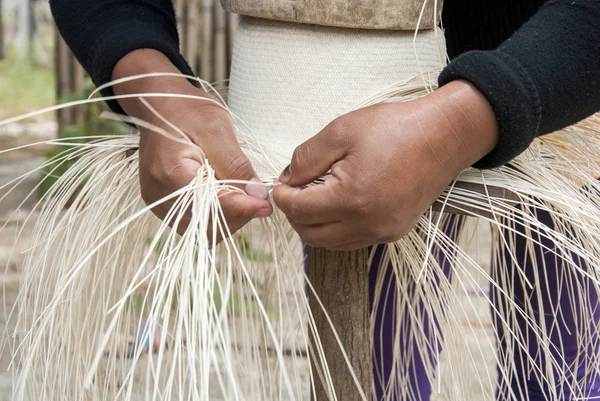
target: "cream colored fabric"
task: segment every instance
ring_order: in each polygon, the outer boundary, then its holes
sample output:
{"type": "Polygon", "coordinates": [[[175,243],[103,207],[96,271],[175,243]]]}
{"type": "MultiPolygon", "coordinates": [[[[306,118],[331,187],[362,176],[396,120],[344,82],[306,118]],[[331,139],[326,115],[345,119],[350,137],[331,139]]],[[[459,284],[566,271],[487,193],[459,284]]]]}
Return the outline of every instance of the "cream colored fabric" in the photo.
{"type": "Polygon", "coordinates": [[[443,0],[221,0],[223,7],[227,10],[238,14],[275,20],[331,26],[372,29],[401,30],[430,29],[439,25],[440,16],[442,8],[443,0]]]}
{"type": "MultiPolygon", "coordinates": [[[[317,133],[332,120],[348,111],[368,96],[399,81],[415,76],[420,72],[439,68],[444,62],[446,54],[442,31],[421,31],[413,44],[414,33],[395,31],[373,31],[313,26],[264,20],[245,17],[241,21],[236,33],[230,81],[228,103],[233,112],[245,122],[263,145],[279,154],[280,163],[288,164],[295,147],[317,133]]],[[[260,175],[266,172],[259,160],[253,160],[260,175]]]]}

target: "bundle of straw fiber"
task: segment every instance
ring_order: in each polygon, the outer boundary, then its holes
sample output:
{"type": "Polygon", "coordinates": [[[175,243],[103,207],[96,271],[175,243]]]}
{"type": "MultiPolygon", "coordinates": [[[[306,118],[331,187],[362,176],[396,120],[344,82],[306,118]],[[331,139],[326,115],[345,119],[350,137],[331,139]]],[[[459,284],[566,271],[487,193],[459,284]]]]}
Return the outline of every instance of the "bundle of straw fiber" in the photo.
{"type": "MultiPolygon", "coordinates": [[[[314,296],[303,267],[302,245],[280,212],[250,224],[230,238],[218,201],[220,193],[238,190],[229,182],[217,179],[207,159],[190,184],[155,204],[145,205],[139,195],[137,133],[125,136],[96,137],[85,144],[70,139],[49,142],[73,146],[77,150],[55,156],[44,165],[51,172],[72,158],[78,159],[37,205],[40,215],[27,257],[16,314],[19,323],[10,343],[15,356],[16,400],[307,400],[316,380],[331,388],[331,376],[307,298],[314,296]],[[150,212],[152,206],[174,199],[168,220],[179,221],[187,209],[193,211],[188,230],[181,236],[150,212]],[[218,234],[228,238],[216,247],[208,246],[218,234]]],[[[539,379],[547,399],[584,398],[600,367],[595,305],[589,304],[600,288],[600,204],[598,178],[600,174],[600,120],[592,119],[536,141],[508,166],[486,171],[468,169],[454,181],[408,235],[372,253],[379,268],[372,309],[384,304],[396,311],[391,323],[372,313],[372,336],[380,336],[385,327],[392,327],[392,347],[385,350],[393,374],[386,376],[376,362],[374,378],[383,400],[421,400],[420,394],[410,384],[418,361],[435,397],[447,400],[468,400],[474,377],[482,399],[492,400],[497,390],[506,400],[522,400],[526,391],[521,382],[513,385],[520,372],[539,379]],[[475,284],[475,273],[487,278],[493,290],[484,300],[493,307],[495,330],[487,336],[476,336],[476,326],[463,327],[467,319],[485,325],[465,290],[475,284]],[[493,271],[466,251],[482,220],[493,228],[493,271]],[[496,342],[501,343],[493,358],[498,369],[475,369],[484,349],[494,348],[496,342]],[[543,303],[551,280],[561,283],[561,305],[543,303]],[[573,315],[569,338],[556,339],[553,326],[573,315]],[[540,248],[559,268],[551,269],[535,254],[540,248]],[[562,359],[563,349],[576,347],[577,360],[562,359]],[[509,198],[497,197],[494,187],[513,195],[509,198]],[[460,211],[463,217],[447,214],[447,210],[460,211]],[[521,264],[517,253],[528,255],[521,264]]],[[[445,56],[440,32],[355,34],[341,29],[308,27],[243,18],[236,39],[228,105],[240,143],[257,167],[267,186],[272,187],[295,146],[339,114],[371,104],[412,100],[433,90],[445,56]]],[[[175,125],[170,132],[153,127],[156,133],[195,146],[175,125]]],[[[38,113],[104,99],[95,98],[42,110],[38,113]]],[[[7,192],[19,184],[23,177],[1,187],[7,192]]],[[[361,400],[373,397],[357,386],[361,400]]],[[[32,113],[0,123],[5,124],[36,114],[32,113]]],[[[150,129],[146,122],[122,118],[150,129]]],[[[330,389],[328,400],[336,400],[334,389],[330,389]]],[[[174,96],[156,93],[144,97],[174,96]]],[[[199,80],[208,92],[213,87],[199,80]]],[[[374,345],[373,354],[383,353],[374,345]]]]}

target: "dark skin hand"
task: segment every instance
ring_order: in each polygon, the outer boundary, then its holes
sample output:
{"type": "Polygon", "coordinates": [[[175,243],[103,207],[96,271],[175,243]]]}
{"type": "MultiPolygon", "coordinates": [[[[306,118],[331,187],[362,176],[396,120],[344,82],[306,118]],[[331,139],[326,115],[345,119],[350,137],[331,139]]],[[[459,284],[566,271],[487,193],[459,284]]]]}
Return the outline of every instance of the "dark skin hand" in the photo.
{"type": "MultiPolygon", "coordinates": [[[[279,177],[282,184],[274,188],[274,201],[287,216],[294,228],[308,244],[332,249],[349,250],[396,240],[410,231],[419,218],[458,174],[491,151],[498,141],[498,124],[490,105],[479,91],[465,81],[455,81],[421,99],[412,102],[372,106],[341,116],[295,150],[290,167],[279,177]],[[333,175],[324,184],[303,189],[299,188],[330,171],[333,175]]],[[[200,146],[220,179],[250,180],[258,176],[238,145],[229,113],[212,103],[186,99],[150,98],[146,100],[162,115],[190,136],[193,142],[200,146]]],[[[153,132],[141,128],[140,151],[140,180],[142,196],[146,203],[152,203],[188,184],[194,178],[203,158],[195,147],[180,144],[153,132]]],[[[263,185],[241,186],[247,194],[229,193],[219,198],[232,234],[256,217],[266,217],[273,212],[263,185]]],[[[119,61],[113,72],[113,79],[151,72],[179,72],[165,56],[155,50],[141,49],[129,54],[119,61]]],[[[114,86],[115,94],[169,92],[215,99],[182,78],[161,77],[142,79],[114,86]]],[[[121,99],[120,104],[128,114],[172,131],[137,99],[121,99]]],[[[163,220],[172,205],[171,201],[154,208],[153,212],[163,220]]],[[[187,215],[177,229],[182,234],[190,221],[187,215]]]]}
{"type": "Polygon", "coordinates": [[[418,100],[406,103],[382,104],[351,112],[336,119],[315,136],[296,148],[290,165],[280,177],[281,184],[273,189],[274,202],[286,215],[290,223],[308,245],[338,250],[352,250],[375,244],[393,242],[408,233],[446,187],[464,170],[493,150],[498,141],[498,124],[493,111],[487,100],[475,87],[464,81],[455,81],[418,100]],[[330,171],[332,175],[324,184],[300,188],[330,171]]]}
{"type": "MultiPolygon", "coordinates": [[[[211,102],[178,98],[158,98],[146,97],[147,101],[164,117],[189,136],[191,140],[201,148],[212,166],[218,179],[245,180],[258,179],[256,173],[237,142],[233,122],[228,112],[211,102]]],[[[194,147],[176,142],[157,133],[141,128],[140,132],[139,173],[142,197],[147,204],[157,201],[190,183],[203,161],[202,153],[194,147]]],[[[231,193],[220,195],[219,200],[231,233],[237,231],[255,217],[266,217],[272,213],[272,207],[267,200],[267,190],[262,184],[238,185],[245,193],[231,193]]],[[[158,93],[186,94],[216,100],[213,96],[191,85],[186,79],[177,77],[150,77],[116,85],[113,89],[115,94],[158,93]]],[[[179,72],[166,56],[156,50],[141,49],[132,52],[121,59],[113,70],[113,80],[125,77],[152,72],[179,72]]],[[[163,122],[137,98],[118,100],[127,114],[158,126],[177,136],[179,135],[163,122]]],[[[165,218],[173,204],[173,199],[153,208],[153,213],[161,219],[165,218]]],[[[177,229],[181,234],[186,230],[190,216],[187,212],[177,229]]]]}

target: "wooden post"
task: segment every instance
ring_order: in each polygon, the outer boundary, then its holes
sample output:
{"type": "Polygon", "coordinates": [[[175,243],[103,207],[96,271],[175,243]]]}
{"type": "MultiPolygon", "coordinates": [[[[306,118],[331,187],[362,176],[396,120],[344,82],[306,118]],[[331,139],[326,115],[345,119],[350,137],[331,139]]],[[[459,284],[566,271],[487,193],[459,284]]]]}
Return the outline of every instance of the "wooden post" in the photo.
{"type": "Polygon", "coordinates": [[[17,54],[22,58],[30,57],[30,49],[32,40],[31,35],[31,18],[30,14],[31,10],[31,0],[23,0],[18,3],[18,13],[17,20],[15,25],[17,34],[16,37],[16,46],[17,54]]]}
{"type": "Polygon", "coordinates": [[[202,0],[202,17],[203,21],[202,26],[202,40],[201,49],[200,72],[200,77],[209,82],[213,80],[212,60],[213,52],[213,4],[212,0],[202,0]]]}
{"type": "MultiPolygon", "coordinates": [[[[55,31],[55,67],[56,89],[56,96],[58,100],[62,99],[63,97],[71,92],[70,80],[71,76],[70,69],[70,50],[56,28],[55,31]]],[[[58,127],[59,131],[68,125],[72,124],[72,109],[68,108],[57,111],[57,115],[58,127]]]]}
{"type": "Polygon", "coordinates": [[[28,11],[29,21],[30,19],[29,26],[29,32],[28,37],[30,42],[29,45],[29,49],[31,49],[33,40],[38,28],[37,26],[35,12],[34,0],[27,0],[28,11]]]}
{"type": "Polygon", "coordinates": [[[0,60],[3,60],[5,56],[4,45],[4,33],[3,14],[2,10],[3,4],[2,6],[3,1],[1,0],[0,1],[0,60]]]}
{"type": "MultiPolygon", "coordinates": [[[[372,393],[373,371],[371,337],[369,323],[370,315],[369,298],[368,249],[349,252],[328,251],[324,249],[308,248],[308,278],[320,300],[330,317],[357,377],[364,394],[370,398],[372,393]]],[[[309,293],[310,306],[332,379],[332,384],[338,400],[349,401],[358,401],[362,399],[341,352],[340,347],[331,327],[314,295],[309,293]]],[[[315,378],[315,389],[316,401],[322,401],[333,399],[327,393],[331,390],[320,381],[318,372],[313,362],[313,374],[315,378]]],[[[315,349],[315,340],[311,338],[311,349],[315,349]]]]}
{"type": "Polygon", "coordinates": [[[186,22],[184,34],[185,39],[184,56],[192,68],[194,72],[198,71],[197,65],[198,43],[198,30],[200,22],[199,19],[199,7],[198,0],[189,0],[187,4],[186,22]]]}
{"type": "MultiPolygon", "coordinates": [[[[69,51],[71,58],[71,78],[72,92],[78,94],[81,98],[85,98],[85,91],[84,84],[86,73],[84,69],[80,64],[73,54],[69,51]]],[[[73,109],[73,117],[71,123],[79,125],[85,123],[86,119],[86,111],[84,107],[79,106],[73,109]]]]}
{"type": "Polygon", "coordinates": [[[227,64],[226,16],[225,11],[218,1],[214,4],[215,10],[215,21],[214,30],[215,34],[214,43],[215,60],[214,71],[214,79],[218,84],[217,89],[221,88],[228,75],[227,64]]]}
{"type": "Polygon", "coordinates": [[[228,13],[228,20],[227,24],[228,32],[227,37],[228,35],[228,71],[230,70],[233,52],[235,33],[238,23],[238,15],[233,13],[228,13]]]}

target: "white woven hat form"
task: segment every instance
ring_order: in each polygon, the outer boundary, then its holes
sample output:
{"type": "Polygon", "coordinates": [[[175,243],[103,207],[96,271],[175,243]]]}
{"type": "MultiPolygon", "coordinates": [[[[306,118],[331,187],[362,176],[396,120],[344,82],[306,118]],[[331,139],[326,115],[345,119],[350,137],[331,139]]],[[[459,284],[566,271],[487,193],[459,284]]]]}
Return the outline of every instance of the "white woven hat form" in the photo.
{"type": "MultiPolygon", "coordinates": [[[[281,163],[287,164],[291,158],[294,148],[314,135],[335,118],[349,111],[369,95],[398,82],[419,75],[421,71],[440,70],[446,59],[445,44],[441,30],[420,31],[417,35],[411,31],[372,31],[286,23],[243,16],[237,29],[233,53],[228,102],[231,109],[252,131],[258,141],[281,156],[281,163]]],[[[261,176],[265,173],[264,158],[254,158],[255,167],[261,176]]]]}

